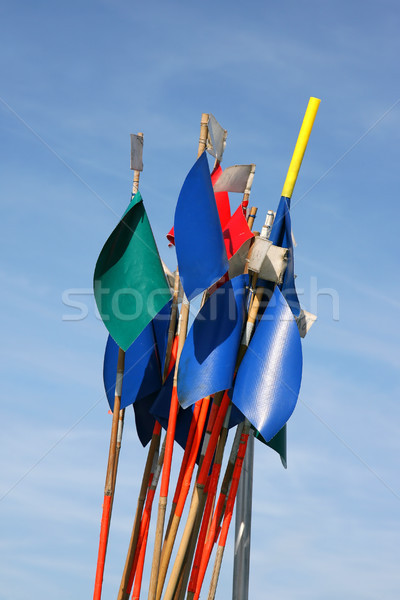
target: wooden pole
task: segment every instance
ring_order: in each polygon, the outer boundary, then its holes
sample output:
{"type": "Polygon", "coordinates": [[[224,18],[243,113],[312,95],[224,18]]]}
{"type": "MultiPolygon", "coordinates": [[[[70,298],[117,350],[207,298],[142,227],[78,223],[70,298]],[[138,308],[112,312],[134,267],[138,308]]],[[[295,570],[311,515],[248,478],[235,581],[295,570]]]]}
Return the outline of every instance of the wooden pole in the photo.
{"type": "MultiPolygon", "coordinates": [[[[223,523],[221,531],[220,538],[209,591],[208,600],[214,600],[224,551],[230,524],[232,519],[233,510],[238,487],[244,458],[246,451],[250,428],[250,423],[246,418],[241,437],[230,488],[227,501],[223,523]]],[[[196,591],[195,600],[197,600],[199,596],[196,591]]]]}
{"type": "Polygon", "coordinates": [[[171,467],[177,415],[179,407],[177,393],[177,378],[180,356],[186,336],[189,312],[189,303],[183,303],[179,321],[179,337],[177,359],[175,364],[174,379],[170,408],[166,440],[166,446],[162,476],[158,509],[155,543],[154,544],[152,568],[151,573],[149,593],[149,600],[153,600],[156,597],[158,576],[160,562],[161,550],[168,493],[171,467]]]}
{"type": "Polygon", "coordinates": [[[243,428],[243,422],[237,427],[229,458],[222,483],[218,500],[211,522],[204,545],[201,547],[199,544],[196,553],[200,560],[195,560],[190,579],[187,599],[193,599],[196,592],[200,593],[205,574],[216,538],[220,523],[224,513],[228,493],[231,482],[240,441],[243,428]]]}
{"type": "Polygon", "coordinates": [[[190,541],[198,513],[203,512],[206,497],[204,491],[209,471],[214,454],[230,400],[226,393],[222,399],[218,412],[213,430],[208,441],[207,448],[199,472],[193,494],[188,516],[182,538],[167,587],[164,600],[172,600],[175,593],[181,570],[190,541]]]}
{"type": "MultiPolygon", "coordinates": [[[[128,600],[130,592],[128,589],[129,578],[132,571],[134,558],[138,539],[142,513],[152,464],[155,451],[159,444],[161,429],[161,425],[157,422],[155,423],[144,472],[131,536],[125,564],[118,595],[117,600],[128,600]]],[[[177,311],[179,296],[179,275],[177,270],[175,274],[174,287],[166,351],[163,372],[163,381],[164,383],[170,371],[173,367],[176,357],[173,350],[174,339],[176,327],[177,311]]]]}
{"type": "Polygon", "coordinates": [[[180,492],[169,530],[167,533],[162,550],[159,571],[157,590],[157,599],[161,597],[162,590],[167,572],[171,555],[185,504],[189,491],[193,472],[201,441],[209,406],[210,398],[203,398],[196,429],[189,456],[185,470],[180,492]]]}
{"type": "MultiPolygon", "coordinates": [[[[123,378],[125,359],[125,353],[120,347],[118,355],[117,371],[113,412],[113,418],[111,430],[109,454],[108,460],[101,527],[99,547],[93,600],[101,600],[102,587],[106,554],[115,488],[124,419],[124,410],[120,411],[123,378]]],[[[136,194],[139,186],[140,171],[134,170],[132,194],[136,194]]],[[[143,138],[143,132],[137,135],[143,138]]]]}
{"type": "Polygon", "coordinates": [[[111,516],[111,508],[113,492],[113,482],[115,482],[115,461],[117,452],[116,448],[120,410],[122,387],[122,383],[125,359],[125,352],[121,349],[119,349],[118,357],[114,404],[107,469],[105,483],[103,509],[101,523],[99,546],[95,582],[93,600],[100,600],[101,598],[105,561],[108,541],[109,527],[111,516]]]}
{"type": "Polygon", "coordinates": [[[254,177],[256,166],[255,164],[251,164],[251,167],[249,175],[247,182],[246,189],[245,189],[241,205],[242,205],[242,209],[245,216],[247,216],[247,207],[248,207],[251,190],[252,185],[254,177]]]}
{"type": "Polygon", "coordinates": [[[158,483],[164,459],[166,437],[164,440],[160,454],[156,462],[156,454],[154,457],[152,472],[149,479],[147,498],[140,526],[138,542],[136,547],[134,560],[127,587],[128,597],[132,588],[133,581],[135,580],[135,584],[132,598],[139,598],[141,586],[144,563],[150,522],[153,501],[158,483]]]}
{"type": "Polygon", "coordinates": [[[156,421],[149,449],[144,471],[141,484],[131,537],[126,560],[123,573],[118,596],[118,600],[128,600],[130,592],[128,589],[128,583],[133,564],[139,533],[142,514],[144,505],[146,498],[146,494],[154,457],[158,450],[160,442],[161,425],[156,421]]]}
{"type": "MultiPolygon", "coordinates": [[[[167,440],[165,463],[163,474],[163,480],[161,484],[159,506],[155,539],[148,600],[155,600],[157,594],[158,576],[160,563],[161,551],[168,491],[170,468],[170,464],[168,468],[169,456],[172,461],[172,451],[175,429],[174,425],[173,435],[168,435],[172,439],[171,448],[167,440]]],[[[207,141],[209,114],[203,113],[201,117],[199,143],[197,157],[199,158],[205,150],[207,141]]],[[[189,304],[183,304],[182,307],[180,319],[182,331],[182,344],[180,344],[182,349],[187,328],[189,315],[189,304]]],[[[176,413],[178,409],[177,404],[177,378],[180,353],[178,350],[177,362],[175,366],[173,396],[171,402],[170,417],[173,404],[176,404],[176,413]]],[[[171,425],[173,424],[171,418],[171,425]]]]}
{"type": "Polygon", "coordinates": [[[176,487],[171,509],[170,516],[166,532],[166,537],[168,536],[171,525],[179,498],[187,466],[194,437],[202,403],[202,399],[195,404],[193,411],[193,414],[186,444],[176,487]]]}

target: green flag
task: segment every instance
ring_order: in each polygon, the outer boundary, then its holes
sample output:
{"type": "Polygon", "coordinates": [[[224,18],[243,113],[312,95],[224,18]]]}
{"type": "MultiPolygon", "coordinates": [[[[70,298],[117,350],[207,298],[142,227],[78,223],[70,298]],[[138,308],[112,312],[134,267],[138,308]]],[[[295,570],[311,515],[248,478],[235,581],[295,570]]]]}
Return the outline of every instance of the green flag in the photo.
{"type": "Polygon", "coordinates": [[[141,196],[139,191],[133,198],[121,220],[106,242],[97,261],[94,274],[94,293],[98,310],[105,325],[113,338],[125,352],[147,325],[172,297],[163,269],[154,238],[141,196]]]}

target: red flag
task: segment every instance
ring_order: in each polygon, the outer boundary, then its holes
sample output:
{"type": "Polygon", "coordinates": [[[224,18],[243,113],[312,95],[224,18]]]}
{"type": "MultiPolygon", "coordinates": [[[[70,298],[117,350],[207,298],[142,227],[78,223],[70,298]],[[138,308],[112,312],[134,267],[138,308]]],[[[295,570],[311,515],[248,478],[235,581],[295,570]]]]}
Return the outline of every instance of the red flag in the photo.
{"type": "Polygon", "coordinates": [[[229,259],[238,252],[241,247],[254,236],[249,227],[246,218],[243,213],[242,206],[240,205],[223,229],[223,234],[227,255],[229,259]]]}

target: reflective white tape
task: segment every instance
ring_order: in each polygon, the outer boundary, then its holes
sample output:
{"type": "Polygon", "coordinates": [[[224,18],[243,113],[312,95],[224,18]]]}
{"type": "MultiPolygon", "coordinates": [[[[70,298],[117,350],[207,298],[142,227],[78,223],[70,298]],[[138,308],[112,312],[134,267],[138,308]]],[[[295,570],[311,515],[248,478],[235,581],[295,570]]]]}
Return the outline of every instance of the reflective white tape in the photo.
{"type": "Polygon", "coordinates": [[[130,165],[131,170],[143,171],[143,136],[139,136],[135,134],[130,134],[131,142],[131,167],[130,165]]]}
{"type": "Polygon", "coordinates": [[[247,347],[249,345],[251,337],[254,327],[254,323],[246,322],[245,330],[244,330],[241,343],[247,347]]]}
{"type": "Polygon", "coordinates": [[[121,397],[122,395],[123,374],[123,372],[121,372],[117,371],[115,389],[115,395],[121,397]]]}

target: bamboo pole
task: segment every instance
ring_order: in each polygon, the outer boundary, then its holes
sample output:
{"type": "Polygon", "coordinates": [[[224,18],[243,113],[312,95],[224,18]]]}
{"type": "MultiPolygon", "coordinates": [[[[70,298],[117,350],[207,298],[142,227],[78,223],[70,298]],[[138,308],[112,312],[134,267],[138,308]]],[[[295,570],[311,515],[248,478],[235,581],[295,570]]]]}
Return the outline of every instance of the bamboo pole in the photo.
{"type": "MultiPolygon", "coordinates": [[[[214,600],[225,547],[230,524],[232,519],[233,510],[238,487],[249,435],[250,429],[250,423],[246,418],[241,437],[233,474],[231,486],[229,492],[218,546],[217,553],[209,590],[208,600],[214,600]]],[[[195,600],[198,600],[199,595],[196,591],[195,600]]]]}
{"type": "MultiPolygon", "coordinates": [[[[129,578],[133,568],[133,563],[138,539],[142,513],[144,504],[146,497],[146,493],[155,449],[159,444],[161,429],[161,425],[156,421],[153,432],[141,485],[133,527],[124,568],[118,595],[117,600],[128,600],[130,592],[128,589],[129,578]]],[[[174,286],[166,352],[163,370],[163,381],[164,383],[170,371],[173,367],[176,358],[174,355],[173,345],[176,326],[177,310],[179,298],[179,275],[177,270],[175,274],[174,286]]]]}
{"type": "MultiPolygon", "coordinates": [[[[189,577],[191,564],[196,546],[196,542],[202,519],[205,501],[207,497],[208,479],[207,478],[202,499],[198,509],[189,541],[180,571],[178,582],[175,589],[174,600],[177,600],[184,596],[187,583],[189,577]]],[[[215,395],[211,408],[203,442],[202,448],[199,461],[199,470],[204,460],[211,434],[215,426],[216,420],[223,396],[222,392],[215,395]]],[[[161,594],[161,590],[159,590],[159,595],[158,600],[160,600],[161,594]]],[[[222,433],[218,441],[220,444],[222,433]]]]}
{"type": "Polygon", "coordinates": [[[189,555],[185,568],[186,574],[186,581],[183,582],[186,589],[190,573],[190,578],[188,592],[191,590],[195,591],[195,584],[202,554],[211,523],[212,513],[214,505],[219,478],[221,470],[224,451],[228,434],[231,406],[229,406],[225,417],[225,421],[222,429],[215,454],[215,457],[210,476],[207,481],[206,490],[207,496],[204,511],[201,522],[200,533],[192,538],[194,545],[192,552],[192,556],[189,555]],[[191,574],[190,571],[193,555],[195,554],[193,565],[191,574]]]}
{"type": "Polygon", "coordinates": [[[199,472],[193,494],[188,516],[183,534],[176,558],[167,587],[164,600],[172,600],[177,585],[181,570],[190,541],[198,513],[203,513],[206,496],[204,490],[210,467],[217,444],[218,439],[230,401],[229,397],[225,394],[222,399],[218,412],[213,430],[208,441],[207,448],[199,472]]]}
{"type": "Polygon", "coordinates": [[[149,595],[149,599],[154,598],[157,591],[157,584],[160,560],[166,508],[167,502],[174,441],[175,436],[176,420],[179,407],[177,393],[177,377],[179,364],[179,360],[186,336],[189,312],[189,304],[185,302],[182,306],[179,322],[179,337],[177,357],[175,365],[174,378],[170,408],[166,438],[166,446],[160,491],[155,540],[153,552],[153,558],[150,582],[149,595]]]}
{"type": "MultiPolygon", "coordinates": [[[[223,443],[221,447],[222,451],[220,456],[217,450],[211,474],[207,484],[207,497],[201,529],[196,548],[196,541],[194,538],[194,546],[196,550],[193,566],[188,589],[188,599],[195,591],[196,581],[205,542],[211,523],[210,522],[218,484],[226,438],[228,433],[227,424],[223,426],[226,427],[226,431],[222,430],[221,436],[223,443]]],[[[257,207],[251,207],[248,218],[248,224],[250,229],[252,229],[257,212],[257,207]]],[[[190,562],[186,567],[186,577],[185,588],[189,577],[191,562],[191,557],[190,562]]],[[[250,193],[252,178],[250,182],[247,186],[248,190],[245,194],[244,198],[250,193]]],[[[227,419],[229,421],[230,410],[228,408],[227,419]]],[[[233,472],[233,463],[232,468],[229,472],[233,472]]],[[[194,554],[194,547],[192,551],[194,554]]]]}
{"type": "MultiPolygon", "coordinates": [[[[120,409],[124,368],[125,362],[125,352],[119,347],[118,357],[113,415],[111,431],[109,452],[107,468],[100,536],[93,600],[99,600],[101,599],[104,570],[108,541],[113,502],[121,443],[125,411],[120,409]]],[[[134,170],[132,194],[136,194],[139,186],[140,171],[134,170]]],[[[139,132],[137,135],[143,138],[143,133],[139,132]]]]}
{"type": "Polygon", "coordinates": [[[205,424],[210,400],[209,397],[203,399],[195,433],[183,478],[181,488],[169,531],[167,533],[165,541],[162,550],[159,572],[157,590],[157,598],[161,597],[162,590],[167,572],[171,555],[185,504],[190,487],[193,471],[198,453],[205,424]]]}
{"type": "Polygon", "coordinates": [[[146,498],[146,494],[154,457],[158,451],[160,443],[161,425],[156,421],[153,433],[146,462],[141,484],[134,521],[128,552],[124,568],[118,596],[118,600],[128,600],[130,592],[128,589],[129,578],[132,570],[135,552],[139,535],[142,513],[146,498]]]}
{"type": "Polygon", "coordinates": [[[107,548],[110,521],[111,517],[111,507],[113,492],[113,482],[115,481],[114,470],[115,470],[116,448],[118,429],[123,377],[125,358],[125,353],[120,347],[118,355],[117,372],[113,413],[108,460],[105,483],[103,509],[102,514],[98,555],[94,591],[93,600],[101,600],[102,586],[107,548]]]}
{"type": "MultiPolygon", "coordinates": [[[[155,600],[157,593],[158,577],[161,554],[161,547],[163,535],[166,508],[168,492],[170,466],[163,470],[163,480],[161,485],[158,515],[151,573],[148,600],[155,600]]],[[[200,128],[200,132],[197,157],[200,157],[205,150],[207,141],[209,113],[203,113],[201,117],[200,128]]],[[[181,348],[185,339],[183,337],[183,331],[186,337],[189,314],[189,304],[183,304],[181,314],[182,338],[181,348]],[[184,310],[184,306],[188,307],[184,310]]],[[[179,350],[175,367],[173,394],[173,399],[176,404],[176,412],[177,410],[177,390],[176,386],[180,353],[179,350]]],[[[172,448],[174,439],[175,425],[172,437],[170,433],[172,440],[171,450],[167,442],[168,455],[166,452],[165,460],[169,459],[170,455],[172,460],[172,448]]],[[[171,402],[170,417],[173,403],[171,398],[171,402]]]]}
{"type": "Polygon", "coordinates": [[[205,574],[214,544],[216,540],[221,519],[224,513],[227,497],[232,478],[233,472],[243,428],[243,422],[237,427],[221,487],[219,496],[203,548],[198,543],[198,550],[195,551],[200,559],[194,563],[190,579],[187,598],[192,600],[196,592],[200,593],[205,574]]]}
{"type": "Polygon", "coordinates": [[[201,399],[200,401],[196,402],[193,410],[193,414],[190,427],[182,460],[173,500],[166,532],[166,539],[168,535],[171,525],[182,487],[182,485],[186,470],[195,433],[201,407],[202,401],[201,399]]]}
{"type": "Polygon", "coordinates": [[[166,437],[164,440],[161,451],[157,460],[155,454],[154,458],[152,472],[149,479],[147,498],[140,526],[139,537],[135,553],[134,561],[129,578],[127,589],[129,595],[134,579],[135,583],[132,598],[139,598],[140,594],[145,557],[149,528],[153,502],[162,467],[164,458],[166,437]]]}
{"type": "Polygon", "coordinates": [[[247,216],[247,207],[248,207],[251,190],[252,185],[254,177],[256,166],[255,164],[251,164],[251,167],[249,175],[241,204],[244,215],[245,216],[247,216]]]}

